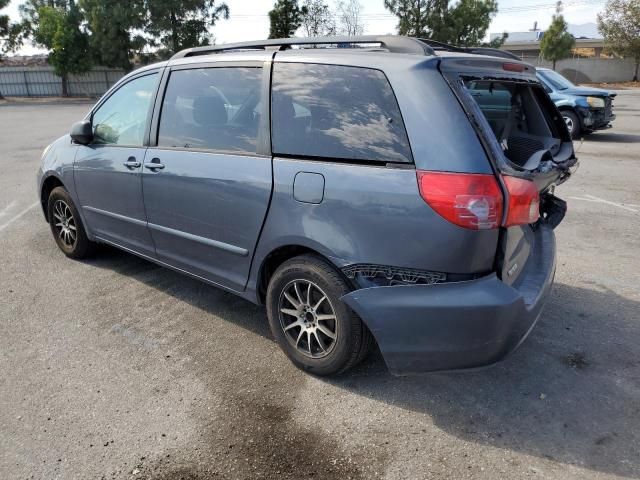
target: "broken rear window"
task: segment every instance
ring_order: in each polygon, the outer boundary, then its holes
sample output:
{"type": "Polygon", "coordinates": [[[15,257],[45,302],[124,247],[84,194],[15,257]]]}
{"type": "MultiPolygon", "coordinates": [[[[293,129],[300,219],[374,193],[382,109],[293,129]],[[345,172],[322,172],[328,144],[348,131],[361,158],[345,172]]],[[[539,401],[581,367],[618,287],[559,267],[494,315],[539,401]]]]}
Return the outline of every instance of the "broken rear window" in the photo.
{"type": "Polygon", "coordinates": [[[534,167],[547,155],[554,157],[559,153],[562,141],[566,139],[562,132],[563,125],[557,117],[556,110],[539,85],[513,81],[464,78],[464,84],[483,113],[502,149],[506,157],[516,165],[527,168],[534,167]]]}

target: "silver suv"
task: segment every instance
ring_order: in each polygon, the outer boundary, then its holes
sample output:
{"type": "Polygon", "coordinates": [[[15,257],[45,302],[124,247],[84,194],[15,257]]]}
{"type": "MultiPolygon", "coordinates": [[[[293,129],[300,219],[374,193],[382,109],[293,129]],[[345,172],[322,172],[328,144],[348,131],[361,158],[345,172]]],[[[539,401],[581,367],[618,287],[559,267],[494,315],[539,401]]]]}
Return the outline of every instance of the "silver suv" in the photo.
{"type": "Polygon", "coordinates": [[[553,187],[567,179],[577,161],[562,117],[536,78],[535,68],[491,50],[467,51],[421,39],[394,36],[274,40],[198,48],[180,52],[168,61],[135,70],[113,87],[69,133],[46,148],[38,176],[38,193],[56,243],[67,256],[78,259],[93,253],[97,243],[107,243],[239,295],[266,308],[273,335],[289,358],[298,366],[320,376],[339,373],[357,364],[376,342],[390,370],[396,374],[474,367],[499,361],[522,341],[536,323],[552,283],[556,262],[554,227],[564,218],[565,203],[553,195],[553,187]]]}

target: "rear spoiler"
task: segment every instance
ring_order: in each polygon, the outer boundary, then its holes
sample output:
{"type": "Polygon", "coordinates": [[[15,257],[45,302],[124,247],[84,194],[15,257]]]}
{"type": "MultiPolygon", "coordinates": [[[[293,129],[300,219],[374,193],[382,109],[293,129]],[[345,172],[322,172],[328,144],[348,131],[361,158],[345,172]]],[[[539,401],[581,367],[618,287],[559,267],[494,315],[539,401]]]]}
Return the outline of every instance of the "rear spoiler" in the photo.
{"type": "Polygon", "coordinates": [[[435,51],[445,51],[461,53],[473,54],[497,57],[521,61],[519,57],[513,53],[495,48],[485,47],[457,47],[449,44],[429,39],[419,38],[417,39],[429,46],[435,51]]]}
{"type": "Polygon", "coordinates": [[[500,58],[495,56],[472,58],[474,57],[442,57],[438,67],[442,73],[448,72],[452,72],[460,74],[468,74],[472,73],[478,76],[501,77],[517,78],[522,80],[539,82],[536,75],[536,68],[532,65],[524,62],[516,58],[500,58]]]}

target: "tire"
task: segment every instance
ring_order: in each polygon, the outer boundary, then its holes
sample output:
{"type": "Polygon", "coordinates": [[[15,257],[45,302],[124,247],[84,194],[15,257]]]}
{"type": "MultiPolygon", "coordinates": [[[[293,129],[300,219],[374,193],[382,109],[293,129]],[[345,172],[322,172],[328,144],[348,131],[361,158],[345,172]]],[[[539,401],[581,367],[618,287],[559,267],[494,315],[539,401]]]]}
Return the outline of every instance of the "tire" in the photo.
{"type": "Polygon", "coordinates": [[[96,244],[88,239],[83,225],[77,210],[68,192],[62,187],[56,187],[50,194],[47,203],[47,216],[51,230],[57,245],[66,256],[75,259],[82,259],[90,256],[95,252],[96,244]]]}
{"type": "Polygon", "coordinates": [[[337,270],[320,258],[313,255],[303,255],[291,259],[283,263],[274,273],[269,282],[266,298],[267,314],[273,336],[289,358],[297,367],[319,376],[327,376],[341,373],[351,368],[363,360],[371,349],[374,341],[372,335],[360,319],[339,297],[352,291],[337,270]],[[309,293],[311,298],[307,300],[309,293]]]}
{"type": "Polygon", "coordinates": [[[582,130],[579,118],[573,111],[567,110],[563,110],[561,113],[569,132],[572,139],[580,138],[581,130],[582,130]]]}

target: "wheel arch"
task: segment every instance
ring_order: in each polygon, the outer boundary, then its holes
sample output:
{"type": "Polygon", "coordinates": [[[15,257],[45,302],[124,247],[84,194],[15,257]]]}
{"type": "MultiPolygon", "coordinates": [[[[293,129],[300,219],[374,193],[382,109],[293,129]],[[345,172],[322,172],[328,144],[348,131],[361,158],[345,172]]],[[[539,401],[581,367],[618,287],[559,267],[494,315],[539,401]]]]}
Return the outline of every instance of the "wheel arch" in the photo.
{"type": "Polygon", "coordinates": [[[48,222],[47,202],[50,195],[53,190],[57,187],[61,187],[66,188],[64,184],[58,176],[51,174],[43,180],[40,193],[40,201],[41,205],[46,221],[48,222]]]}
{"type": "Polygon", "coordinates": [[[328,257],[317,250],[305,245],[297,244],[286,244],[273,249],[262,259],[258,272],[256,286],[256,292],[257,298],[260,304],[264,304],[265,302],[267,287],[272,276],[279,266],[288,260],[295,257],[306,254],[314,255],[322,259],[335,268],[342,276],[342,273],[336,263],[328,257]]]}
{"type": "Polygon", "coordinates": [[[583,133],[585,130],[584,119],[582,114],[578,111],[576,107],[569,105],[565,105],[558,107],[559,112],[560,110],[561,115],[565,112],[571,113],[577,120],[578,125],[577,126],[577,130],[574,129],[574,132],[570,132],[572,139],[575,139],[579,133],[583,133]]]}
{"type": "Polygon", "coordinates": [[[562,105],[558,107],[558,109],[561,113],[567,111],[573,113],[578,119],[582,126],[582,118],[575,106],[569,105],[562,105]]]}

